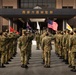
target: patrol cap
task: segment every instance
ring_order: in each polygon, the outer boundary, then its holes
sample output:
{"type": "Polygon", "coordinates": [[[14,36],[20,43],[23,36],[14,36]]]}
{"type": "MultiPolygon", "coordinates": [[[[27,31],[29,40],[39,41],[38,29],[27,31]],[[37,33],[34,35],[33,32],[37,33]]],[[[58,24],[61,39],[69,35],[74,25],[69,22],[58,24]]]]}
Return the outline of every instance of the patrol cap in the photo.
{"type": "Polygon", "coordinates": [[[31,32],[27,31],[26,30],[26,34],[29,34],[31,32]]]}
{"type": "Polygon", "coordinates": [[[22,30],[22,34],[25,34],[26,32],[26,30],[22,30]]]}
{"type": "Polygon", "coordinates": [[[6,28],[6,32],[9,32],[8,28],[7,30],[6,28]]]}
{"type": "Polygon", "coordinates": [[[70,31],[70,34],[73,35],[73,31],[70,31]]]}
{"type": "Polygon", "coordinates": [[[73,31],[76,32],[76,28],[73,28],[73,31]]]}
{"type": "Polygon", "coordinates": [[[2,34],[6,36],[8,34],[6,32],[2,32],[4,33],[2,34]]]}

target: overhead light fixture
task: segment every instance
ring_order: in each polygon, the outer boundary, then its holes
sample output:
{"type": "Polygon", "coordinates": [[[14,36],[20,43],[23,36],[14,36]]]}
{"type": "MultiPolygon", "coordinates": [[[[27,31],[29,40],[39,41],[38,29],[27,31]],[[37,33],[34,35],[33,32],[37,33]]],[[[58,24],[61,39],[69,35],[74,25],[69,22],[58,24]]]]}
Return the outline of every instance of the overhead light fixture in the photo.
{"type": "Polygon", "coordinates": [[[32,9],[43,9],[39,6],[37,6],[32,9]]]}
{"type": "Polygon", "coordinates": [[[40,22],[44,22],[45,20],[45,18],[30,18],[30,21],[33,22],[38,22],[36,21],[40,22]]]}
{"type": "Polygon", "coordinates": [[[53,19],[54,21],[58,19],[56,18],[53,19]]]}

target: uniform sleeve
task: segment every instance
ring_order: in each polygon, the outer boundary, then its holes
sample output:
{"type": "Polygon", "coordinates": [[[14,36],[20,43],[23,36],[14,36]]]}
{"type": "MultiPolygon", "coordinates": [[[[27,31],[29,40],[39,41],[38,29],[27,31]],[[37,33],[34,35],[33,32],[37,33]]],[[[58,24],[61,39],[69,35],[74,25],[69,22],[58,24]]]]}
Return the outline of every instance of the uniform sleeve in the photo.
{"type": "Polygon", "coordinates": [[[44,48],[44,39],[42,39],[42,44],[41,42],[42,51],[44,48]]]}
{"type": "Polygon", "coordinates": [[[18,46],[21,50],[22,43],[21,45],[21,38],[18,38],[18,46]]]}

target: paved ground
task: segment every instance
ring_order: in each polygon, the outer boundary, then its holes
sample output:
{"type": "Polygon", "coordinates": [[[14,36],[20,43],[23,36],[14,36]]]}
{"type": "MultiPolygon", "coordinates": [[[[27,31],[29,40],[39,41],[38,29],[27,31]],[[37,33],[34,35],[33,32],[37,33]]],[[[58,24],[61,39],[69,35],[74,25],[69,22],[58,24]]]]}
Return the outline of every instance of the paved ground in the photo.
{"type": "Polygon", "coordinates": [[[71,72],[70,70],[72,69],[67,67],[69,66],[67,65],[63,62],[62,61],[62,60],[58,58],[55,54],[54,50],[52,50],[52,51],[51,55],[52,53],[51,60],[51,68],[44,68],[42,64],[40,63],[42,62],[41,55],[41,50],[35,50],[35,47],[37,46],[33,46],[32,49],[32,56],[30,60],[30,64],[28,66],[30,67],[27,69],[21,68],[20,57],[20,53],[18,48],[18,52],[16,57],[13,58],[15,59],[11,59],[13,60],[9,63],[11,64],[6,65],[6,68],[0,68],[0,75],[76,75],[76,72],[71,72]]]}

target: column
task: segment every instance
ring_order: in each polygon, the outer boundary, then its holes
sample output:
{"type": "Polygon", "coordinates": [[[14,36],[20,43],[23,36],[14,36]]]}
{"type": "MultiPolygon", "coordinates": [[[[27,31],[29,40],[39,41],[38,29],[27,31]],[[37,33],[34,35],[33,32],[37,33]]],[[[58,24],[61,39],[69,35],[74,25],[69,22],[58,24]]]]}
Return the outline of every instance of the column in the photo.
{"type": "Polygon", "coordinates": [[[14,28],[13,27],[13,19],[9,19],[9,33],[10,31],[10,27],[14,28]]]}
{"type": "Polygon", "coordinates": [[[9,34],[10,32],[11,20],[9,18],[9,34]]]}
{"type": "Polygon", "coordinates": [[[63,32],[66,28],[66,20],[63,20],[63,32]]]}

